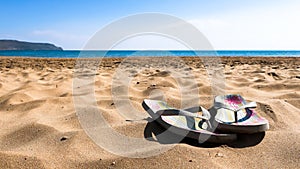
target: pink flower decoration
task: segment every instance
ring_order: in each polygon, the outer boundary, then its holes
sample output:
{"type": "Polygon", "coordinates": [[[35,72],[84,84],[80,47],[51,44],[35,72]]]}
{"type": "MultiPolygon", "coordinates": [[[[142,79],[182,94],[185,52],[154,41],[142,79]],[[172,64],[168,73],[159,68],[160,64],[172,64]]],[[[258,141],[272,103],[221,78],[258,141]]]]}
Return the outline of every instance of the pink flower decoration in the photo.
{"type": "Polygon", "coordinates": [[[225,101],[230,104],[237,104],[237,105],[242,103],[242,100],[239,96],[235,95],[230,95],[226,97],[225,101]]]}

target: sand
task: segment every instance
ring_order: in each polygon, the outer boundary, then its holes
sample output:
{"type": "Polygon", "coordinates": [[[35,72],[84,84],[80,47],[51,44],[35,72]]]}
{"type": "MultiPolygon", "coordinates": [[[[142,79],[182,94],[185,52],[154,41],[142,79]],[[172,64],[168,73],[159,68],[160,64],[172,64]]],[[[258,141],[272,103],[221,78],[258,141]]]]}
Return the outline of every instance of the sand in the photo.
{"type": "MultiPolygon", "coordinates": [[[[72,59],[48,59],[16,58],[0,57],[0,168],[300,168],[300,65],[300,58],[264,58],[260,57],[244,58],[221,58],[204,63],[198,58],[165,59],[161,58],[119,59],[103,59],[98,67],[96,60],[86,62],[87,68],[78,67],[79,63],[72,59]],[[199,144],[192,140],[186,139],[179,143],[168,142],[168,139],[160,140],[154,134],[164,130],[157,123],[145,121],[149,116],[143,109],[141,105],[143,99],[148,98],[165,99],[170,105],[177,107],[187,107],[193,104],[198,103],[208,109],[212,106],[215,91],[227,93],[241,94],[246,100],[258,102],[257,111],[270,122],[270,128],[267,132],[250,135],[240,135],[238,141],[225,145],[199,144]],[[90,108],[88,103],[77,103],[75,98],[83,98],[89,95],[89,88],[93,86],[97,105],[93,107],[99,109],[111,128],[123,135],[143,139],[147,141],[163,145],[172,146],[170,150],[162,152],[155,156],[140,158],[123,157],[112,153],[97,145],[86,133],[76,114],[76,105],[86,106],[90,108]],[[93,77],[96,82],[91,84],[77,83],[73,84],[74,79],[88,79],[93,77]],[[213,66],[209,68],[219,71],[213,74],[205,69],[204,65],[213,66]],[[119,113],[119,109],[126,110],[126,118],[119,113]],[[209,77],[218,77],[212,86],[209,77]],[[144,139],[149,131],[152,138],[144,139]],[[225,85],[223,92],[218,86],[225,85]],[[124,76],[129,77],[129,81],[125,81],[124,76]],[[128,121],[129,117],[133,119],[138,121],[128,121]],[[94,65],[96,70],[90,70],[94,65]]],[[[152,147],[144,147],[148,152],[152,147]]],[[[115,148],[122,148],[117,143],[115,148]]]]}

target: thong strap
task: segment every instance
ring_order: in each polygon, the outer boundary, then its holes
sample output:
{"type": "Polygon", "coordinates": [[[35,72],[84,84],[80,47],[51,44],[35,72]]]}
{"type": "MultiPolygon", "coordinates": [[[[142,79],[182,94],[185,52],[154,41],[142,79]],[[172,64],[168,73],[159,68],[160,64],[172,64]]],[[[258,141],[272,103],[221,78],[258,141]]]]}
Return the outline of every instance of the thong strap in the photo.
{"type": "Polygon", "coordinates": [[[237,108],[235,108],[229,105],[219,102],[215,102],[214,105],[215,108],[220,109],[222,108],[233,111],[234,113],[235,118],[235,122],[238,122],[237,112],[244,109],[251,108],[256,108],[257,106],[256,102],[251,102],[237,108]]]}

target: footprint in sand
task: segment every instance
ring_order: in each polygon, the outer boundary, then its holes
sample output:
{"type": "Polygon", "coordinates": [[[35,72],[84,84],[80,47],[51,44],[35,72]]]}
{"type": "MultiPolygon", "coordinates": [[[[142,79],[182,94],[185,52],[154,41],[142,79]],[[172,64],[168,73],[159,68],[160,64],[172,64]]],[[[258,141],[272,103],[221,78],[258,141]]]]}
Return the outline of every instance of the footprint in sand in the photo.
{"type": "Polygon", "coordinates": [[[280,76],[274,72],[271,72],[267,73],[267,74],[272,77],[276,80],[282,80],[280,76]]]}

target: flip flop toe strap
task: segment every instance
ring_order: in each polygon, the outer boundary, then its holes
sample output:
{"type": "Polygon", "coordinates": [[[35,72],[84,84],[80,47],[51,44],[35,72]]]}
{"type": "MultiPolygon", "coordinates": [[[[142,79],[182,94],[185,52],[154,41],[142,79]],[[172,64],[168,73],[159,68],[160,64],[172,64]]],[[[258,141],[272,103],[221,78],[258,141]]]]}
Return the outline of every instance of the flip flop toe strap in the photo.
{"type": "Polygon", "coordinates": [[[197,113],[192,113],[188,111],[184,110],[174,109],[167,109],[158,111],[157,114],[161,116],[162,115],[169,116],[176,115],[180,115],[188,117],[197,118],[198,118],[202,119],[206,121],[210,129],[212,126],[209,120],[210,120],[211,116],[209,112],[209,111],[204,108],[200,106],[202,113],[202,115],[200,115],[197,113]]]}
{"type": "Polygon", "coordinates": [[[233,111],[234,113],[235,118],[235,122],[238,122],[237,112],[239,112],[241,110],[249,108],[256,108],[257,106],[256,102],[250,102],[246,104],[244,104],[244,105],[237,108],[235,108],[229,105],[219,102],[215,102],[214,105],[214,107],[218,109],[222,108],[233,111]]]}

